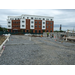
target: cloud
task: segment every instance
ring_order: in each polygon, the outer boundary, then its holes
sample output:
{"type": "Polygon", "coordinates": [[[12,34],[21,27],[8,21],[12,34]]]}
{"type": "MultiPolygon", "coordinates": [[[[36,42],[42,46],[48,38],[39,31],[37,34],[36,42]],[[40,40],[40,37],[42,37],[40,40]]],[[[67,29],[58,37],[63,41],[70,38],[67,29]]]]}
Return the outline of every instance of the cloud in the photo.
{"type": "Polygon", "coordinates": [[[4,26],[2,27],[7,27],[7,16],[21,16],[23,14],[36,15],[45,16],[49,16],[54,17],[54,29],[58,29],[59,31],[59,27],[61,23],[64,31],[65,28],[66,30],[69,29],[73,29],[71,28],[75,27],[75,9],[0,9],[0,25],[4,26]]]}

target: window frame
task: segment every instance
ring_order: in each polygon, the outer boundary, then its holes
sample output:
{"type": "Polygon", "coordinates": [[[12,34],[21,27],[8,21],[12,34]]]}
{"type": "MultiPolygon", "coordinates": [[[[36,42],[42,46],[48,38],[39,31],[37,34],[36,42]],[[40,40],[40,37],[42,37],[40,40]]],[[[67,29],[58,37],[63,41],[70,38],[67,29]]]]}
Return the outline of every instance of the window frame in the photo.
{"type": "Polygon", "coordinates": [[[41,18],[38,19],[41,20],[41,18]]]}
{"type": "Polygon", "coordinates": [[[40,28],[41,28],[40,24],[39,27],[40,28]]]}
{"type": "Polygon", "coordinates": [[[48,29],[48,26],[47,27],[48,29]]]}
{"type": "Polygon", "coordinates": [[[29,17],[26,18],[29,19],[29,17]]]}
{"type": "Polygon", "coordinates": [[[41,24],[41,22],[38,23],[41,24]]]}
{"type": "Polygon", "coordinates": [[[45,22],[42,23],[45,24],[45,22]]]}
{"type": "Polygon", "coordinates": [[[9,24],[8,27],[11,27],[9,24]]]}
{"type": "Polygon", "coordinates": [[[49,19],[45,19],[48,21],[49,21],[49,19]]]}
{"type": "Polygon", "coordinates": [[[10,24],[12,22],[9,21],[8,23],[10,24]]]}
{"type": "Polygon", "coordinates": [[[42,27],[45,28],[45,26],[42,27]]]}
{"type": "Polygon", "coordinates": [[[32,28],[35,26],[31,25],[32,28]]]}
{"type": "Polygon", "coordinates": [[[25,17],[22,18],[25,19],[25,17]]]}
{"type": "Polygon", "coordinates": [[[52,26],[49,27],[52,28],[52,26]]]}
{"type": "Polygon", "coordinates": [[[23,24],[22,27],[25,27],[23,24]]]}
{"type": "Polygon", "coordinates": [[[38,20],[38,18],[35,18],[35,20],[38,20]]]}
{"type": "Polygon", "coordinates": [[[35,28],[37,28],[37,25],[35,25],[35,28]]]}
{"type": "Polygon", "coordinates": [[[35,22],[31,21],[32,24],[35,22]]]}
{"type": "Polygon", "coordinates": [[[49,23],[52,25],[52,22],[49,23]]]}
{"type": "Polygon", "coordinates": [[[37,24],[37,21],[35,21],[35,24],[37,24]]]}
{"type": "Polygon", "coordinates": [[[35,30],[35,33],[37,33],[37,30],[35,30]]]}
{"type": "Polygon", "coordinates": [[[52,19],[51,20],[52,22],[52,19]]]}
{"type": "Polygon", "coordinates": [[[33,17],[30,18],[33,19],[33,17]]]}
{"type": "Polygon", "coordinates": [[[46,23],[49,24],[49,22],[46,23]]]}
{"type": "Polygon", "coordinates": [[[22,21],[23,24],[25,21],[22,21]]]}
{"type": "Polygon", "coordinates": [[[45,20],[45,18],[42,19],[45,20]]]}

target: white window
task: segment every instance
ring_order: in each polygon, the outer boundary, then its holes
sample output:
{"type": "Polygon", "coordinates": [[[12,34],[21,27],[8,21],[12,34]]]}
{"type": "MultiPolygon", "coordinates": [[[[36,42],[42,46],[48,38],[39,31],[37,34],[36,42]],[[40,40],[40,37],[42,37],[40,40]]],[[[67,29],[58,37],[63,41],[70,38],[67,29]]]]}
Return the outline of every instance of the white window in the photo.
{"type": "Polygon", "coordinates": [[[24,21],[21,22],[24,23],[24,21]]]}
{"type": "Polygon", "coordinates": [[[52,22],[52,19],[51,20],[52,22]]]}
{"type": "Polygon", "coordinates": [[[45,26],[42,27],[45,28],[45,26]]]}
{"type": "Polygon", "coordinates": [[[34,25],[30,26],[33,27],[33,26],[34,25]]]}
{"type": "Polygon", "coordinates": [[[8,27],[11,27],[9,24],[8,27]]]}
{"type": "Polygon", "coordinates": [[[49,22],[49,19],[45,19],[48,20],[49,22]]]}
{"type": "Polygon", "coordinates": [[[8,23],[10,23],[9,21],[8,23]]]}
{"type": "Polygon", "coordinates": [[[30,18],[33,19],[33,17],[30,18]]]}
{"type": "Polygon", "coordinates": [[[42,19],[45,20],[45,18],[42,19]]]}
{"type": "Polygon", "coordinates": [[[29,17],[26,18],[29,19],[29,17]]]}
{"type": "Polygon", "coordinates": [[[30,22],[33,23],[33,21],[30,22]]]}
{"type": "Polygon", "coordinates": [[[41,20],[41,18],[38,19],[41,20]]]}
{"type": "Polygon", "coordinates": [[[24,17],[23,18],[24,20],[24,17]]]}
{"type": "Polygon", "coordinates": [[[37,20],[38,20],[38,18],[34,18],[37,20]]]}
{"type": "Polygon", "coordinates": [[[24,25],[21,26],[24,27],[24,25]]]}
{"type": "Polygon", "coordinates": [[[20,20],[17,18],[15,18],[15,20],[20,20]]]}

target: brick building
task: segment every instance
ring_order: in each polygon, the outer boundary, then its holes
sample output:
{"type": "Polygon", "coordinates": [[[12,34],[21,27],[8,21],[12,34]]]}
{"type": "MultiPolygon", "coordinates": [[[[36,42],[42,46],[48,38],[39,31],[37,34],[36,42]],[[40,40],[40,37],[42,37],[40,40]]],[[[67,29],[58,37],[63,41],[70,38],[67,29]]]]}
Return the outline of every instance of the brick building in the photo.
{"type": "Polygon", "coordinates": [[[13,32],[14,33],[19,32],[23,31],[22,32],[28,33],[32,32],[30,33],[43,33],[43,31],[48,32],[53,32],[54,24],[54,18],[52,17],[43,16],[29,15],[23,15],[19,16],[8,16],[7,23],[8,28],[8,32],[13,32]]]}

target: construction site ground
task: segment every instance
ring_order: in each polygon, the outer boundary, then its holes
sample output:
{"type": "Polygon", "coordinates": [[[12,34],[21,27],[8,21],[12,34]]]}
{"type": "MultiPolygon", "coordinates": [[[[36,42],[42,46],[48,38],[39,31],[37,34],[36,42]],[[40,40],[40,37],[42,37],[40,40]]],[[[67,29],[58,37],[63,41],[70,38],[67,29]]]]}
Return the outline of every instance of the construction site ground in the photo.
{"type": "Polygon", "coordinates": [[[5,47],[5,49],[0,57],[0,65],[75,65],[75,42],[69,42],[63,41],[65,42],[61,41],[56,41],[55,39],[48,37],[32,37],[25,35],[11,35],[9,40],[10,41],[6,42],[5,47]]]}

